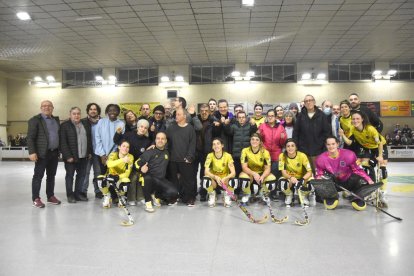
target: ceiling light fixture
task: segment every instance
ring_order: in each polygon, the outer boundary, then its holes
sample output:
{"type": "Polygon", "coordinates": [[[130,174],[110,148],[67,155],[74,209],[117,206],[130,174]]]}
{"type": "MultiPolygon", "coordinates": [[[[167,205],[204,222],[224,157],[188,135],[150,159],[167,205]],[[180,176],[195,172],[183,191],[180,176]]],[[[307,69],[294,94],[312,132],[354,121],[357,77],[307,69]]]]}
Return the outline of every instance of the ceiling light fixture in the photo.
{"type": "Polygon", "coordinates": [[[311,86],[314,85],[318,86],[321,85],[328,83],[326,79],[326,74],[322,72],[316,74],[314,71],[314,68],[312,68],[312,72],[311,73],[307,72],[303,73],[300,80],[298,82],[299,84],[311,86]]]}
{"type": "Polygon", "coordinates": [[[34,79],[29,81],[29,85],[33,85],[37,87],[45,88],[49,88],[56,87],[60,86],[62,84],[60,82],[56,82],[55,78],[51,75],[49,75],[47,76],[46,77],[44,81],[43,78],[39,76],[36,76],[33,78],[34,79]]]}
{"type": "Polygon", "coordinates": [[[90,21],[102,19],[102,16],[90,16],[88,17],[81,17],[74,19],[77,21],[90,21]]]}
{"type": "Polygon", "coordinates": [[[255,72],[251,70],[250,70],[243,74],[242,74],[238,71],[234,71],[231,73],[231,77],[235,80],[233,81],[249,81],[255,76],[255,72]]]}
{"type": "Polygon", "coordinates": [[[389,80],[397,74],[397,70],[391,69],[387,71],[388,72],[384,74],[382,70],[377,70],[373,71],[372,75],[372,79],[373,81],[380,80],[389,80]]]}
{"type": "Polygon", "coordinates": [[[24,21],[31,20],[31,19],[30,15],[26,12],[19,12],[15,15],[21,20],[24,21]]]}
{"type": "Polygon", "coordinates": [[[184,86],[187,86],[188,84],[189,83],[185,82],[184,77],[181,75],[176,75],[174,71],[173,71],[168,75],[164,75],[160,77],[160,81],[159,86],[165,87],[168,88],[180,88],[184,86]]]}
{"type": "Polygon", "coordinates": [[[243,7],[253,7],[255,3],[255,1],[253,0],[242,0],[241,2],[243,7]]]}

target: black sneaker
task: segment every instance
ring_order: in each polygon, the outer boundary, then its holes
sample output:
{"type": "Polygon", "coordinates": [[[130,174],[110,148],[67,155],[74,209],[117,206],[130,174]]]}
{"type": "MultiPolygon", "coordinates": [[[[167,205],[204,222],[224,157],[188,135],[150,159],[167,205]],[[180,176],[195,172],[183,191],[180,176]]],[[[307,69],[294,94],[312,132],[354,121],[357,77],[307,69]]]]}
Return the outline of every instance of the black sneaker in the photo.
{"type": "Polygon", "coordinates": [[[95,198],[100,199],[104,198],[103,197],[102,191],[101,193],[100,191],[95,193],[95,198]]]}
{"type": "Polygon", "coordinates": [[[88,198],[86,197],[82,194],[79,194],[75,196],[75,200],[80,201],[88,201],[88,198]]]}
{"type": "Polygon", "coordinates": [[[75,198],[72,196],[68,196],[67,201],[68,199],[68,203],[76,203],[77,202],[75,198]]]}

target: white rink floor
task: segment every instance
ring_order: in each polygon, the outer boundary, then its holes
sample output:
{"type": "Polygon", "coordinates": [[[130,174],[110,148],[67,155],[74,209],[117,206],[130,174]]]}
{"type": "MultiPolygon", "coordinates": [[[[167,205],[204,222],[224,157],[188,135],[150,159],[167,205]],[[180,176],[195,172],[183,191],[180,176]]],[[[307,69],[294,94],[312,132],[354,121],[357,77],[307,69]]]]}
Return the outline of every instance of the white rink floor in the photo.
{"type": "MultiPolygon", "coordinates": [[[[349,203],[342,201],[336,211],[326,211],[320,203],[308,210],[311,221],[309,225],[302,227],[294,225],[293,221],[302,215],[301,209],[296,206],[288,210],[282,206],[282,202],[272,202],[278,216],[289,215],[289,221],[280,225],[271,222],[261,225],[250,224],[237,206],[208,208],[205,203],[197,202],[193,209],[183,205],[162,207],[152,214],[144,212],[142,205],[129,208],[137,223],[130,227],[121,227],[120,222],[125,218],[122,209],[102,209],[100,200],[94,199],[93,194],[89,194],[90,201],[68,205],[65,194],[63,163],[59,164],[55,194],[63,201],[61,206],[47,206],[43,209],[33,208],[31,204],[31,181],[34,163],[0,161],[0,191],[2,198],[0,205],[0,275],[205,275],[410,275],[414,269],[414,222],[414,176],[413,163],[389,163],[390,183],[388,187],[390,205],[389,212],[404,219],[399,222],[369,206],[362,212],[354,211],[349,203]]],[[[248,207],[257,217],[267,213],[267,208],[259,203],[248,207]]],[[[42,183],[41,197],[45,200],[45,184],[42,183]]]]}

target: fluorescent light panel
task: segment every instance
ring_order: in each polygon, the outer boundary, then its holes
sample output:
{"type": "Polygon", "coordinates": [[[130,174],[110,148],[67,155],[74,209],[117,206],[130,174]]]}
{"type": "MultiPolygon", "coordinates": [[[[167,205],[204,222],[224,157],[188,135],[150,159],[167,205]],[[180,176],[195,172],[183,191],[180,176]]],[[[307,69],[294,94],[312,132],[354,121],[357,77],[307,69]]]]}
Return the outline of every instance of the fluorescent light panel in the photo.
{"type": "Polygon", "coordinates": [[[26,21],[31,19],[30,15],[26,12],[19,12],[15,15],[21,20],[26,21]]]}

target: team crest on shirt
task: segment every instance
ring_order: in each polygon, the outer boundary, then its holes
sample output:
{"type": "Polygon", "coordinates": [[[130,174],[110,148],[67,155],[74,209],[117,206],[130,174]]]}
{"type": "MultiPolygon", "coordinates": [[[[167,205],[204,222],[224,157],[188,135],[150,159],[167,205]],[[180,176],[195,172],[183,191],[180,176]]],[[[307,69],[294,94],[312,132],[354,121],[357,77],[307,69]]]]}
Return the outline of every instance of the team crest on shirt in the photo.
{"type": "Polygon", "coordinates": [[[299,168],[301,166],[300,163],[298,163],[295,165],[299,168]]]}
{"type": "Polygon", "coordinates": [[[340,161],[339,165],[341,166],[339,167],[346,167],[346,165],[345,161],[340,161]]]}
{"type": "Polygon", "coordinates": [[[141,148],[140,151],[142,154],[145,150],[145,148],[141,148]]]}

